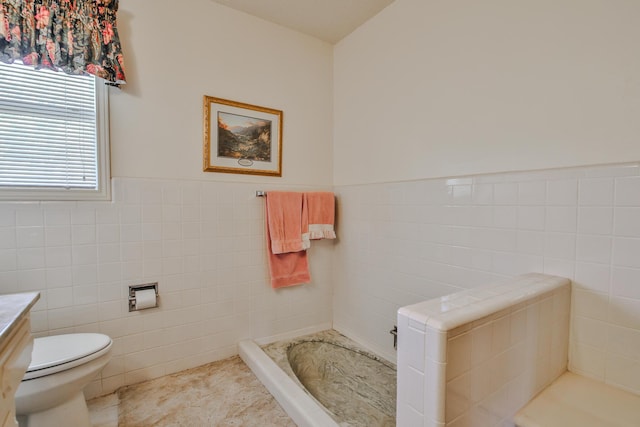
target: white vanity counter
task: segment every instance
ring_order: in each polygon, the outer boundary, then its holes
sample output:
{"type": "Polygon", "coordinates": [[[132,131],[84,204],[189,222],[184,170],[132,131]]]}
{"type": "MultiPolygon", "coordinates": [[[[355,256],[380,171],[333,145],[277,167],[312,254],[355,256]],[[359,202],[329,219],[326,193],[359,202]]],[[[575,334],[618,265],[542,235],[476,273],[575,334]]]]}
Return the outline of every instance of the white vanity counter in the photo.
{"type": "Polygon", "coordinates": [[[33,343],[30,327],[30,310],[39,298],[39,293],[35,292],[16,294],[0,295],[0,397],[0,427],[17,427],[15,416],[15,393],[30,363],[33,343]]]}

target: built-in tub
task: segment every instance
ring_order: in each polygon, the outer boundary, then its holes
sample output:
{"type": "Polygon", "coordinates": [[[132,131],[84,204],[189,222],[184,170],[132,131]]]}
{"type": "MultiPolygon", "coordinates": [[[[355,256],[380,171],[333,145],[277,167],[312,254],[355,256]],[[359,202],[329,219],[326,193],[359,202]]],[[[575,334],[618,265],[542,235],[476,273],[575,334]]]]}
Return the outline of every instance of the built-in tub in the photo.
{"type": "Polygon", "coordinates": [[[394,365],[370,352],[334,330],[329,330],[289,340],[281,341],[267,345],[261,349],[251,342],[240,342],[240,355],[299,426],[325,426],[329,425],[379,427],[395,426],[396,372],[394,365]],[[317,417],[319,410],[332,421],[317,417]]]}
{"type": "Polygon", "coordinates": [[[377,359],[372,358],[366,354],[330,342],[320,341],[304,341],[290,346],[287,351],[288,360],[292,370],[305,389],[331,413],[337,421],[352,425],[371,426],[395,426],[396,370],[377,359]]]}

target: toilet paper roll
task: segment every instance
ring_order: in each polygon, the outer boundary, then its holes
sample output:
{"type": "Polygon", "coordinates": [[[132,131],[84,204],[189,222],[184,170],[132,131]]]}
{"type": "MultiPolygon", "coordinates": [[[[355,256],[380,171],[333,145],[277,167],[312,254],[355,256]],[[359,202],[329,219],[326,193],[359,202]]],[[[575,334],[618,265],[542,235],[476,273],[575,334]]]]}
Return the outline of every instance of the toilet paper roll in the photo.
{"type": "Polygon", "coordinates": [[[145,289],[143,290],[135,291],[135,301],[136,299],[135,309],[138,310],[150,308],[155,307],[157,303],[156,298],[156,294],[154,289],[145,289]]]}

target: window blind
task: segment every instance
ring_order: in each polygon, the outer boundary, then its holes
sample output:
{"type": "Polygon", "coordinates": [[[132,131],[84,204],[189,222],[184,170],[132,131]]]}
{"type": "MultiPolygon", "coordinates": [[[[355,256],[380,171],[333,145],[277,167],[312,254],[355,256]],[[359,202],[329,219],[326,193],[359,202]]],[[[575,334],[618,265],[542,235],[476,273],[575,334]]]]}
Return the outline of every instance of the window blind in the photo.
{"type": "Polygon", "coordinates": [[[72,76],[64,73],[45,70],[36,71],[29,67],[16,64],[9,65],[0,62],[0,188],[23,188],[30,187],[72,189],[96,189],[98,185],[98,156],[96,121],[96,83],[94,76],[72,76]]]}

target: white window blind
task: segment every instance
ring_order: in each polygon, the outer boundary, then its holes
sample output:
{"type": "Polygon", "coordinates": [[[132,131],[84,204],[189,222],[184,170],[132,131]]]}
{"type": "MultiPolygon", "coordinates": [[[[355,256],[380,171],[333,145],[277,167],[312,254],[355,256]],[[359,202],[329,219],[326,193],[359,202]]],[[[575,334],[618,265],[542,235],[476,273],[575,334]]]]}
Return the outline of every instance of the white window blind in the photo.
{"type": "Polygon", "coordinates": [[[103,193],[107,184],[100,181],[104,179],[101,169],[106,167],[101,161],[101,157],[109,152],[99,146],[101,142],[106,145],[108,141],[101,141],[106,136],[105,124],[100,125],[100,113],[106,114],[97,97],[105,91],[93,76],[72,76],[64,73],[45,70],[36,70],[20,64],[5,64],[0,62],[0,192],[7,190],[14,195],[20,194],[28,198],[32,191],[41,199],[68,199],[101,198],[76,196],[69,193],[103,193]],[[67,194],[60,197],[42,197],[43,191],[51,193],[56,191],[67,194]]]}

